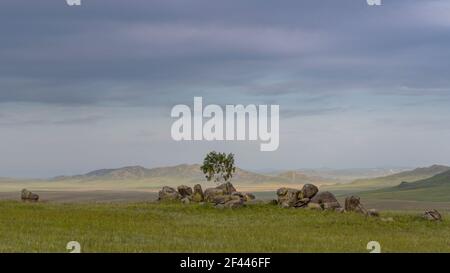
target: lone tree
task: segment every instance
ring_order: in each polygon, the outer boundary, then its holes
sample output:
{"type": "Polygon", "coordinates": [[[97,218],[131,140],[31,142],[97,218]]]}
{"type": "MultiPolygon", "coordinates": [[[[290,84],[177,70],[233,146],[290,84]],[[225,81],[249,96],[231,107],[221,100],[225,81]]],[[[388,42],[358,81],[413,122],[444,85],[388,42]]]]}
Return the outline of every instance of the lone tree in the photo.
{"type": "Polygon", "coordinates": [[[215,183],[227,182],[231,179],[236,170],[234,163],[234,155],[230,153],[230,154],[226,155],[225,153],[219,153],[212,151],[206,155],[205,160],[204,158],[203,164],[200,168],[205,175],[206,179],[209,181],[213,180],[215,183]]]}

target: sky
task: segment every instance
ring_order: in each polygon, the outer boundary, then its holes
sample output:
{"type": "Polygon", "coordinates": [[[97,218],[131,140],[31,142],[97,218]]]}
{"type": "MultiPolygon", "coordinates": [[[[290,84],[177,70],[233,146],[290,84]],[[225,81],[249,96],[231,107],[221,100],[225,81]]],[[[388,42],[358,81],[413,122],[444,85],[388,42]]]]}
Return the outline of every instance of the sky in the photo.
{"type": "Polygon", "coordinates": [[[368,6],[365,0],[294,0],[290,1],[232,0],[151,0],[82,0],[82,6],[68,7],[64,0],[2,0],[0,8],[0,177],[47,177],[82,173],[97,169],[137,165],[151,167],[201,162],[207,151],[234,152],[238,166],[251,170],[314,168],[361,168],[387,166],[424,166],[450,163],[450,0],[383,0],[383,6],[368,6]],[[193,96],[202,96],[204,104],[280,104],[280,143],[278,151],[261,153],[259,141],[173,141],[169,131],[175,119],[170,116],[172,107],[178,104],[193,105],[193,96]]]}

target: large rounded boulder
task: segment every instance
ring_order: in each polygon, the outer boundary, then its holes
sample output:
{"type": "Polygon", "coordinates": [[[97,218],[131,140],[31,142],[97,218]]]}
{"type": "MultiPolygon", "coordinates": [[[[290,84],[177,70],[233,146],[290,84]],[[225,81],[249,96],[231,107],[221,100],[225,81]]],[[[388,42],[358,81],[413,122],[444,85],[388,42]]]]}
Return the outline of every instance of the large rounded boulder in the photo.
{"type": "Polygon", "coordinates": [[[336,198],[331,192],[325,191],[324,192],[320,192],[315,195],[310,201],[308,204],[309,207],[315,208],[320,207],[321,209],[328,210],[333,210],[341,208],[341,206],[336,198]]]}
{"type": "Polygon", "coordinates": [[[315,185],[311,184],[305,184],[302,189],[301,192],[301,197],[300,199],[308,198],[309,199],[313,198],[318,192],[319,190],[315,185]]]}

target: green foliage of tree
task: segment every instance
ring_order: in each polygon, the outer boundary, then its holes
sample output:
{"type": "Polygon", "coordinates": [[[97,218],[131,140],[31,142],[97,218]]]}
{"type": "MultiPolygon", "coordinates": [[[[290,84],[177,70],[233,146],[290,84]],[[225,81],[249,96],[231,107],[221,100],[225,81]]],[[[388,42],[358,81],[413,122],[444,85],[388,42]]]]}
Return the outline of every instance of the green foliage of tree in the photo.
{"type": "Polygon", "coordinates": [[[232,177],[236,170],[234,158],[234,154],[219,153],[214,150],[206,155],[205,160],[204,158],[203,164],[200,168],[205,175],[205,176],[208,181],[212,180],[217,183],[228,182],[232,177]]]}

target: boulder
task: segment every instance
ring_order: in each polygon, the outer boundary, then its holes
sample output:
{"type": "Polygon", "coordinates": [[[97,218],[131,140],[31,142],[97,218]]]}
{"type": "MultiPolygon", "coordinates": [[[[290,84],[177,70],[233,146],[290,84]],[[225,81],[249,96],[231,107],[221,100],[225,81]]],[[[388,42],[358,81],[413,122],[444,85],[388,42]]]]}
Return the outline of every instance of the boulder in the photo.
{"type": "Polygon", "coordinates": [[[362,205],[358,196],[350,196],[345,198],[345,211],[350,212],[356,212],[366,214],[368,214],[368,212],[362,205]]]}
{"type": "Polygon", "coordinates": [[[326,191],[322,192],[320,192],[315,195],[310,201],[308,204],[308,207],[312,206],[319,205],[322,209],[329,210],[334,210],[340,208],[341,208],[341,206],[334,195],[330,192],[326,191]]]}
{"type": "Polygon", "coordinates": [[[301,192],[301,196],[298,198],[301,199],[307,198],[309,199],[313,198],[318,192],[319,191],[317,187],[315,185],[311,184],[305,184],[302,189],[301,192]]]}
{"type": "Polygon", "coordinates": [[[158,200],[161,201],[172,201],[179,200],[181,197],[179,193],[173,188],[166,186],[164,186],[160,192],[159,190],[158,196],[158,200]]]}
{"type": "Polygon", "coordinates": [[[195,202],[203,202],[204,200],[204,196],[202,188],[200,184],[196,184],[194,187],[194,191],[192,197],[192,201],[195,202]]]}
{"type": "Polygon", "coordinates": [[[218,189],[224,190],[223,191],[223,193],[229,195],[230,195],[234,192],[236,192],[236,190],[232,184],[231,182],[228,182],[224,183],[216,187],[218,189]]]}
{"type": "Polygon", "coordinates": [[[298,198],[300,191],[296,189],[283,187],[277,190],[278,201],[276,202],[282,207],[293,207],[297,204],[298,198]]]}
{"type": "Polygon", "coordinates": [[[176,189],[178,189],[178,193],[180,194],[182,198],[189,196],[191,196],[193,193],[193,191],[191,187],[185,185],[181,185],[176,189]]]}
{"type": "Polygon", "coordinates": [[[36,194],[31,192],[26,189],[23,189],[21,192],[21,197],[22,201],[26,201],[37,202],[39,199],[39,195],[36,194]]]}
{"type": "Polygon", "coordinates": [[[213,200],[217,197],[224,196],[224,193],[222,189],[214,188],[207,188],[204,193],[204,200],[207,202],[213,202],[213,200]]]}
{"type": "Polygon", "coordinates": [[[433,209],[432,210],[428,210],[423,213],[423,218],[430,221],[442,221],[442,217],[440,213],[437,210],[433,209]]]}

